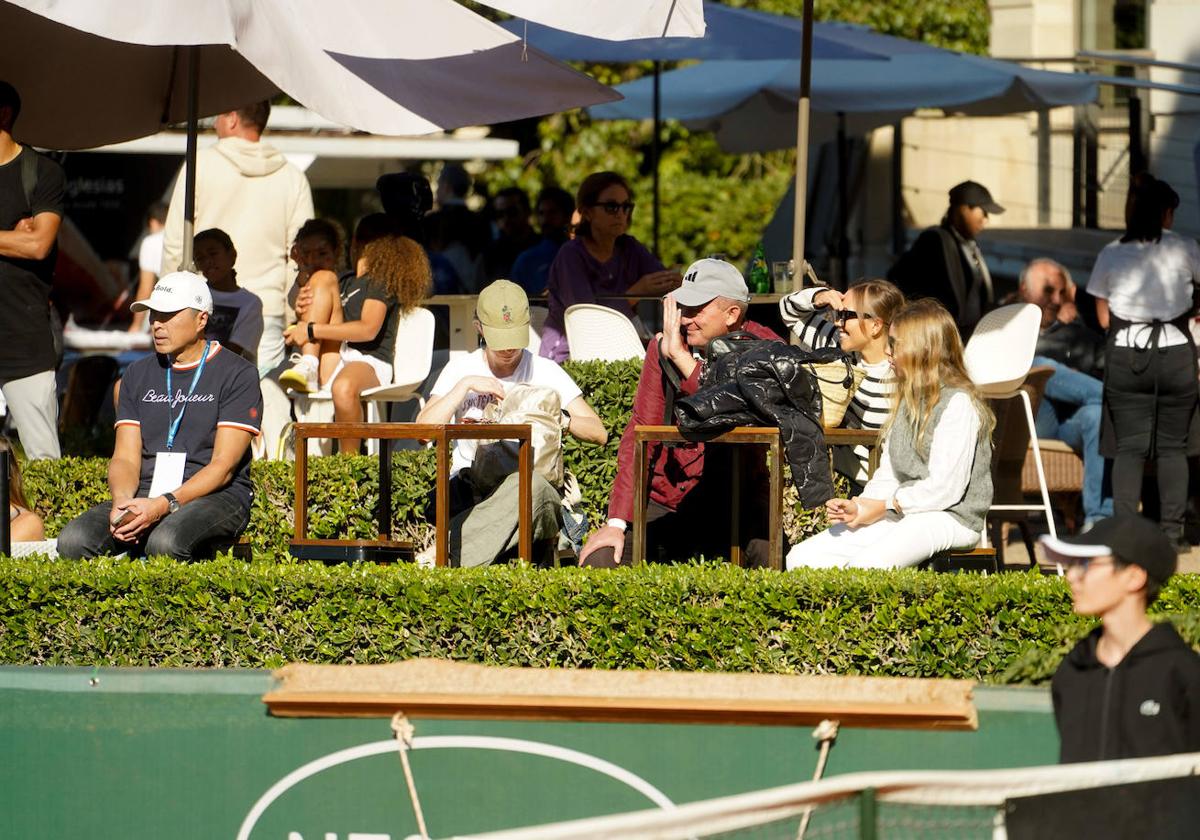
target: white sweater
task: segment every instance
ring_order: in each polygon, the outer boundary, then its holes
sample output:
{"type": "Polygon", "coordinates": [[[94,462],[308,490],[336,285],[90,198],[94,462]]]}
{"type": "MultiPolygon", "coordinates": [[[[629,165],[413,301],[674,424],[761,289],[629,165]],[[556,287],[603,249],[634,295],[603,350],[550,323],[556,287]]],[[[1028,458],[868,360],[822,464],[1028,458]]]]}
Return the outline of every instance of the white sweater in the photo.
{"type": "MultiPolygon", "coordinates": [[[[891,400],[895,387],[895,375],[888,360],[872,364],[866,363],[856,354],[851,354],[855,366],[865,372],[842,421],[841,427],[851,429],[881,429],[891,414],[891,400]]],[[[840,346],[838,327],[824,317],[826,309],[814,308],[812,301],[820,288],[808,288],[785,296],[779,303],[783,320],[797,337],[801,346],[811,350],[840,346]]],[[[835,469],[860,483],[865,483],[868,478],[867,468],[869,451],[865,446],[845,447],[834,447],[833,461],[835,469]]]]}
{"type": "MultiPolygon", "coordinates": [[[[197,153],[195,233],[214,227],[224,230],[232,239],[238,254],[235,266],[239,285],[255,293],[262,300],[264,317],[284,317],[287,289],[293,274],[288,263],[290,248],[301,225],[314,215],[311,192],[306,176],[269,143],[248,141],[237,137],[227,137],[197,153]]],[[[184,180],[181,170],[173,192],[164,233],[162,275],[179,269],[182,255],[184,180]]]]}

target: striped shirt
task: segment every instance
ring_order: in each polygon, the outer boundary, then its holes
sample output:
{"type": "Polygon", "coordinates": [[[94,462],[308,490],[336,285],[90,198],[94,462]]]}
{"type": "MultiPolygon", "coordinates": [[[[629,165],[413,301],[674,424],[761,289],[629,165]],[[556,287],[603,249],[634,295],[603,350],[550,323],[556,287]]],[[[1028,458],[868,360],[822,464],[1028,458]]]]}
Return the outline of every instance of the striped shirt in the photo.
{"type": "MultiPolygon", "coordinates": [[[[847,409],[840,427],[851,429],[881,429],[891,414],[891,401],[895,388],[895,377],[889,361],[885,360],[872,364],[865,362],[855,353],[851,353],[853,365],[865,373],[847,409]]],[[[821,288],[809,288],[785,296],[779,303],[782,318],[804,348],[814,350],[840,346],[839,329],[826,317],[827,307],[814,308],[812,301],[821,288]]],[[[869,450],[862,445],[853,447],[839,446],[833,448],[833,468],[862,485],[867,481],[869,450]]]]}

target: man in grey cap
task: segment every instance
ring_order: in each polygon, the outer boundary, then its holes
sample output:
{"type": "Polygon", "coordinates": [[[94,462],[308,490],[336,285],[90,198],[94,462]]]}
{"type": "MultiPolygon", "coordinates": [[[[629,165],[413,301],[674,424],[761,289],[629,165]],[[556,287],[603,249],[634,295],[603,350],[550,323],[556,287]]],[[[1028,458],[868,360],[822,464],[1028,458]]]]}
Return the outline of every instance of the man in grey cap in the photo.
{"type": "MultiPolygon", "coordinates": [[[[631,541],[626,539],[626,530],[633,516],[633,428],[638,425],[675,424],[671,407],[675,398],[695,394],[703,366],[700,356],[712,339],[737,331],[748,331],[758,338],[781,340],[772,330],[746,319],[750,292],[738,268],[725,261],[704,258],[692,264],[685,272],[681,286],[663,300],[663,330],[647,349],[632,413],[619,447],[617,472],[610,500],[607,523],[590,535],[580,555],[580,565],[608,567],[632,562],[631,541]]],[[[686,560],[697,555],[716,556],[728,552],[727,530],[731,474],[728,447],[717,447],[709,459],[703,443],[663,445],[650,444],[647,455],[651,466],[647,518],[646,560],[686,560]]],[[[765,533],[756,533],[753,527],[740,531],[751,539],[746,548],[753,554],[765,533]]],[[[755,514],[753,503],[743,506],[755,514]]]]}
{"type": "Polygon", "coordinates": [[[1001,215],[1005,209],[995,202],[987,189],[975,181],[965,181],[949,190],[949,207],[940,224],[923,231],[909,250],[902,255],[888,273],[888,278],[900,288],[909,300],[929,296],[940,301],[953,316],[965,341],[981,318],[994,304],[994,290],[990,273],[976,239],[986,226],[990,215],[1001,215]]]}

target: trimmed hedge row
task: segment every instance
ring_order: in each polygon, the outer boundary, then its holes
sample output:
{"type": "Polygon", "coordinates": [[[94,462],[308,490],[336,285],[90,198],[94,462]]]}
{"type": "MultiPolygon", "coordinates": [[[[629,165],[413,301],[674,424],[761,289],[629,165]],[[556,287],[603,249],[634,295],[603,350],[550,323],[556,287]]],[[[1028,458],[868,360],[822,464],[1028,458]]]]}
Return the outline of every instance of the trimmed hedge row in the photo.
{"type": "MultiPolygon", "coordinates": [[[[1092,625],[1071,613],[1068,589],[1061,579],[1014,573],[989,577],[918,572],[807,571],[782,574],[717,565],[545,571],[522,566],[427,571],[410,566],[343,565],[258,561],[248,564],[225,557],[189,565],[160,559],[141,561],[104,559],[87,562],[0,559],[0,662],[15,664],[273,668],[289,661],[329,663],[384,663],[422,656],[501,665],[970,678],[1003,683],[1045,681],[1067,648],[1092,625]]],[[[1200,643],[1200,579],[1177,577],[1165,590],[1154,612],[1176,621],[1188,642],[1200,643]]]]}
{"type": "MultiPolygon", "coordinates": [[[[610,436],[603,448],[565,436],[563,460],[579,481],[585,509],[594,527],[605,519],[610,491],[615,477],[618,445],[630,415],[641,367],[641,361],[569,363],[565,366],[600,416],[610,436]]],[[[321,538],[370,538],[376,536],[375,513],[378,502],[378,460],[357,455],[310,459],[309,510],[310,536],[321,538]]],[[[24,465],[24,483],[31,504],[46,520],[47,535],[55,537],[69,520],[107,497],[107,460],[98,458],[66,458],[56,461],[36,461],[24,465]]],[[[252,477],[257,491],[248,532],[256,552],[284,552],[293,528],[294,474],[291,462],[259,462],[252,463],[252,477]]],[[[428,497],[435,485],[435,464],[432,451],[399,450],[393,457],[393,519],[400,539],[410,539],[422,547],[433,540],[432,524],[427,520],[428,497]]],[[[789,484],[785,498],[785,528],[793,542],[824,527],[824,513],[800,509],[796,492],[789,484]]]]}

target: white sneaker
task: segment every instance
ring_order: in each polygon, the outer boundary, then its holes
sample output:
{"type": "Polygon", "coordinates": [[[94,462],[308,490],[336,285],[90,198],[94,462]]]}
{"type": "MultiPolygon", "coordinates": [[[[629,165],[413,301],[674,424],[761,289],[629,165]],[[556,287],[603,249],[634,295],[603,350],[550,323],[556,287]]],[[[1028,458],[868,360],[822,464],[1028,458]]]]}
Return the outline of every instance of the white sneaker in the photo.
{"type": "Polygon", "coordinates": [[[436,542],[431,544],[424,549],[416,553],[414,560],[416,565],[420,568],[429,569],[436,567],[436,542]]]}
{"type": "Polygon", "coordinates": [[[290,389],[303,393],[314,393],[319,389],[318,382],[318,361],[315,357],[301,354],[292,354],[291,359],[293,367],[280,374],[278,381],[285,389],[290,389]]]}

